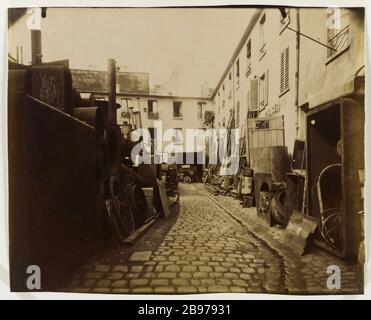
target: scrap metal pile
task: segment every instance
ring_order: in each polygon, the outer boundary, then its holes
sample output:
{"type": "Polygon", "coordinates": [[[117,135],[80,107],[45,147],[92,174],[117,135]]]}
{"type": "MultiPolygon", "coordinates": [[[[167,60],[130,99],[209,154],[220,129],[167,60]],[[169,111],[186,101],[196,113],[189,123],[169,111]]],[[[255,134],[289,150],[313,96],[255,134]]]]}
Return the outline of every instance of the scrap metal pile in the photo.
{"type": "MultiPolygon", "coordinates": [[[[130,138],[130,131],[138,128],[141,124],[132,126],[128,135],[124,136],[117,124],[116,111],[121,106],[116,103],[116,67],[114,59],[109,59],[108,64],[107,82],[108,92],[108,102],[96,100],[92,94],[89,99],[81,99],[80,95],[76,93],[76,97],[80,103],[78,108],[74,108],[73,115],[83,121],[94,126],[97,136],[97,140],[102,158],[101,167],[99,171],[100,189],[103,193],[104,202],[102,209],[107,214],[112,233],[118,243],[127,243],[127,239],[134,231],[147,224],[151,224],[155,218],[164,210],[161,202],[158,185],[158,179],[161,180],[161,173],[158,165],[143,165],[135,166],[131,160],[131,151],[138,142],[132,142],[130,138]]],[[[172,188],[168,188],[168,194],[171,195],[172,188]]]]}
{"type": "MultiPolygon", "coordinates": [[[[166,188],[162,195],[158,185],[163,183],[159,165],[146,165],[134,166],[128,157],[136,143],[124,139],[116,119],[117,105],[115,99],[116,66],[114,60],[109,59],[107,76],[108,101],[98,101],[92,94],[89,99],[82,99],[79,93],[74,89],[68,61],[58,61],[50,63],[39,63],[29,66],[9,63],[9,93],[8,100],[9,132],[10,210],[11,264],[15,271],[11,280],[15,289],[24,290],[23,271],[31,261],[43,268],[45,288],[54,288],[78,266],[91,256],[111,243],[130,244],[139,228],[142,232],[162,213],[170,214],[166,188]]],[[[174,194],[175,181],[167,188],[174,194]]]]}

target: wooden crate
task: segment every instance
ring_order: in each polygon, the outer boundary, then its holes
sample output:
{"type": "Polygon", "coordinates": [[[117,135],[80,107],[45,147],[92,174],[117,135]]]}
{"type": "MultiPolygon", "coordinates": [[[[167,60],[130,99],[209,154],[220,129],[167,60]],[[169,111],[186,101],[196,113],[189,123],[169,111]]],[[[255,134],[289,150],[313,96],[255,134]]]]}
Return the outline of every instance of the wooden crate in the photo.
{"type": "Polygon", "coordinates": [[[248,119],[248,135],[249,149],[256,148],[274,146],[284,146],[285,143],[284,138],[284,119],[282,115],[277,117],[248,119]]]}

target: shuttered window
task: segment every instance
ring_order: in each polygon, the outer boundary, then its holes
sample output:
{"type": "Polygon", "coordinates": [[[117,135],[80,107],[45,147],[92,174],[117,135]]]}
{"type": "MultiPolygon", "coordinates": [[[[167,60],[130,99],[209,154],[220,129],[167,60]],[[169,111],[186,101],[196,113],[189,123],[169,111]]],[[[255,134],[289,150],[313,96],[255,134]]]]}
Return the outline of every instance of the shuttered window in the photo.
{"type": "Polygon", "coordinates": [[[287,48],[281,52],[280,67],[280,93],[282,94],[286,92],[289,88],[289,48],[287,48]]]}
{"type": "Polygon", "coordinates": [[[249,102],[249,111],[259,111],[259,88],[259,79],[252,79],[254,80],[250,80],[249,102]]]}

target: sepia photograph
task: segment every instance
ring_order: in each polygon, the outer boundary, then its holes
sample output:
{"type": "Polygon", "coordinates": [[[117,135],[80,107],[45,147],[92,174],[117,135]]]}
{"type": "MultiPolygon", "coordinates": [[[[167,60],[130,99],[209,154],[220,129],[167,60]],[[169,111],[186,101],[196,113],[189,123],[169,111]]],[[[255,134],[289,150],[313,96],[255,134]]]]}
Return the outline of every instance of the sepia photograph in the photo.
{"type": "Polygon", "coordinates": [[[196,295],[220,293],[306,295],[364,295],[365,238],[364,225],[365,143],[365,7],[262,6],[146,7],[53,7],[7,8],[7,110],[9,263],[10,292],[47,292],[125,295],[196,295]]]}

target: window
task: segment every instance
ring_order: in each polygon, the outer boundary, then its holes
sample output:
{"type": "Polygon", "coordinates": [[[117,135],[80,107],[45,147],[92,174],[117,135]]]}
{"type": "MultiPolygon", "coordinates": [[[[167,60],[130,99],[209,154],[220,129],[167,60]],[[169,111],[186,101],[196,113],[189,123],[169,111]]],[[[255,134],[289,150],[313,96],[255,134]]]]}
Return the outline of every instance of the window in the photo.
{"type": "Polygon", "coordinates": [[[262,75],[259,79],[259,104],[260,106],[259,111],[260,111],[265,108],[268,104],[268,71],[265,72],[267,73],[262,74],[262,75]]]}
{"type": "Polygon", "coordinates": [[[198,119],[202,119],[203,118],[203,114],[205,102],[198,102],[198,108],[197,117],[198,119]]]}
{"type": "Polygon", "coordinates": [[[239,58],[236,62],[236,77],[239,78],[240,74],[240,69],[239,58]]]}
{"type": "Polygon", "coordinates": [[[281,95],[288,91],[289,89],[289,48],[287,48],[281,52],[280,67],[280,93],[281,95]]]}
{"type": "Polygon", "coordinates": [[[258,99],[259,83],[259,79],[252,79],[254,80],[250,80],[250,89],[248,92],[248,108],[249,112],[256,112],[259,110],[258,99]]]}
{"type": "Polygon", "coordinates": [[[349,47],[349,14],[346,9],[334,8],[328,8],[327,11],[327,18],[326,22],[327,30],[327,42],[328,46],[332,48],[327,50],[327,57],[330,58],[337,56],[344,51],[349,47]]]}
{"type": "Polygon", "coordinates": [[[182,102],[180,101],[174,101],[173,104],[173,117],[176,118],[181,118],[183,117],[182,112],[182,102]]]}
{"type": "Polygon", "coordinates": [[[251,71],[251,38],[247,43],[246,48],[247,66],[245,74],[246,78],[250,75],[251,71]]]}
{"type": "Polygon", "coordinates": [[[246,53],[247,51],[246,55],[249,60],[251,59],[251,38],[247,43],[246,48],[246,53]]]}
{"type": "Polygon", "coordinates": [[[148,109],[148,116],[150,119],[154,119],[157,118],[157,100],[149,100],[147,101],[148,109]]]}
{"type": "Polygon", "coordinates": [[[229,80],[233,79],[232,78],[231,71],[228,76],[229,80]]]}
{"type": "Polygon", "coordinates": [[[282,8],[281,11],[280,29],[280,34],[284,31],[289,24],[290,22],[290,9],[288,8],[282,8]]]}

